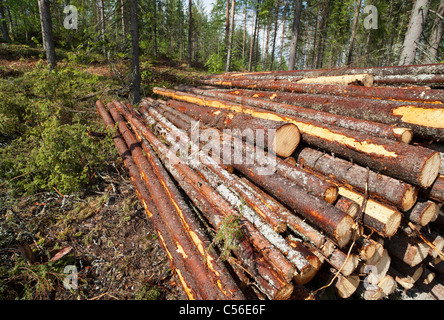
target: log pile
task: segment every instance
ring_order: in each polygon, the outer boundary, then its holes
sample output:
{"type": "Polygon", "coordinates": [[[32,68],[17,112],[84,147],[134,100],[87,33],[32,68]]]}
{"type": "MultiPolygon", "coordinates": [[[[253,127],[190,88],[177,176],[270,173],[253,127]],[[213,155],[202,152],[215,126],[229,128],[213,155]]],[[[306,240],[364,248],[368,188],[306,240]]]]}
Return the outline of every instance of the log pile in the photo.
{"type": "Polygon", "coordinates": [[[335,70],[286,71],[255,73],[232,73],[203,77],[203,88],[181,87],[175,89],[153,88],[159,99],[145,98],[138,108],[114,100],[106,107],[99,101],[95,104],[123,159],[142,203],[154,226],[189,299],[312,299],[320,297],[325,290],[334,288],[337,296],[344,299],[355,296],[370,300],[383,299],[403,291],[427,293],[432,299],[443,299],[444,269],[444,178],[443,174],[444,128],[444,91],[436,88],[443,84],[444,64],[401,67],[335,70]],[[414,76],[422,81],[413,82],[414,76]]]}

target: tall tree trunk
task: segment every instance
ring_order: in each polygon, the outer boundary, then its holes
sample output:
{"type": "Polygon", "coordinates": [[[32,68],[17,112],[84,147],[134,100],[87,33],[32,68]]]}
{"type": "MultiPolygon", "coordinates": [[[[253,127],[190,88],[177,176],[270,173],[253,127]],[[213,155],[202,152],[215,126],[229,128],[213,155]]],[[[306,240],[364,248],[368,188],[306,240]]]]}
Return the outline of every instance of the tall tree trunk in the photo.
{"type": "Polygon", "coordinates": [[[319,37],[317,46],[316,61],[315,67],[318,69],[321,67],[323,58],[323,51],[325,47],[324,40],[324,28],[327,17],[327,6],[328,0],[324,0],[322,8],[322,14],[320,23],[319,28],[319,37]]]}
{"type": "Polygon", "coordinates": [[[416,0],[415,2],[413,11],[411,15],[408,28],[406,33],[400,58],[399,65],[410,65],[414,63],[417,49],[417,43],[420,39],[427,16],[428,12],[429,0],[416,0]]]}
{"type": "Polygon", "coordinates": [[[440,5],[438,9],[438,14],[435,19],[434,25],[429,41],[430,47],[429,54],[427,58],[426,63],[436,63],[437,57],[437,55],[439,48],[443,32],[444,24],[444,20],[440,17],[444,17],[444,0],[441,0],[440,5]]]}
{"type": "Polygon", "coordinates": [[[280,46],[280,59],[279,63],[281,67],[283,60],[283,51],[285,35],[286,25],[286,16],[287,6],[288,0],[285,0],[283,12],[283,21],[282,26],[283,24],[282,31],[280,46]]]}
{"type": "Polygon", "coordinates": [[[154,40],[153,50],[154,56],[157,57],[158,55],[158,51],[157,36],[157,0],[154,0],[154,18],[153,16],[154,22],[154,37],[153,42],[154,40]]]}
{"type": "Polygon", "coordinates": [[[41,11],[41,15],[43,23],[44,34],[46,45],[46,49],[47,61],[51,71],[55,69],[56,67],[55,47],[53,38],[52,23],[50,7],[50,0],[39,0],[39,7],[41,11]]]}
{"type": "Polygon", "coordinates": [[[192,53],[192,0],[189,0],[188,9],[189,13],[188,11],[188,59],[187,63],[189,68],[191,67],[192,53]]]}
{"type": "Polygon", "coordinates": [[[290,47],[289,63],[288,70],[294,70],[295,66],[296,55],[298,40],[298,36],[300,24],[300,20],[302,8],[302,0],[295,0],[295,5],[294,18],[292,28],[292,33],[290,47]]]}
{"type": "Polygon", "coordinates": [[[227,73],[230,69],[232,53],[233,31],[234,29],[235,5],[235,0],[231,0],[231,4],[230,19],[228,37],[228,46],[227,55],[226,66],[225,70],[227,73]]]}
{"type": "Polygon", "coordinates": [[[103,50],[103,54],[106,55],[105,38],[105,20],[104,5],[104,1],[102,0],[100,0],[100,18],[101,36],[101,40],[103,41],[103,45],[102,50],[103,50]]]}
{"type": "Polygon", "coordinates": [[[279,11],[279,7],[280,1],[278,0],[276,0],[275,13],[274,31],[272,45],[272,49],[270,65],[270,71],[272,71],[274,66],[274,62],[275,48],[277,32],[278,25],[279,11]]]}
{"type": "Polygon", "coordinates": [[[244,12],[244,18],[243,35],[242,53],[242,64],[244,67],[245,59],[245,53],[246,35],[246,31],[247,13],[247,6],[245,3],[244,12]]]}
{"type": "Polygon", "coordinates": [[[133,87],[133,103],[136,104],[140,103],[141,99],[140,88],[141,77],[140,76],[139,50],[139,42],[138,19],[138,15],[137,0],[130,0],[131,17],[131,21],[132,53],[132,65],[133,87]]]}
{"type": "Polygon", "coordinates": [[[43,50],[46,51],[46,42],[45,35],[44,26],[43,11],[42,4],[43,2],[39,0],[38,4],[39,6],[40,22],[41,26],[42,38],[42,42],[43,50]]]}
{"type": "Polygon", "coordinates": [[[121,17],[122,33],[123,40],[124,42],[126,41],[126,37],[125,22],[125,17],[124,12],[125,14],[124,5],[124,0],[120,0],[121,6],[121,17]]]}
{"type": "Polygon", "coordinates": [[[255,10],[254,20],[252,24],[252,30],[250,42],[249,64],[248,69],[250,71],[252,71],[252,68],[253,52],[255,44],[257,27],[258,18],[259,2],[257,2],[256,11],[255,10]]]}
{"type": "Polygon", "coordinates": [[[357,0],[356,7],[354,15],[353,25],[352,28],[352,32],[350,40],[350,44],[347,61],[347,65],[349,65],[352,63],[352,59],[354,47],[354,45],[357,29],[360,11],[362,0],[357,0]]]}
{"type": "Polygon", "coordinates": [[[5,11],[4,9],[5,5],[3,0],[0,0],[0,23],[2,31],[2,35],[3,39],[5,42],[9,42],[10,40],[9,32],[7,27],[5,11]]]}

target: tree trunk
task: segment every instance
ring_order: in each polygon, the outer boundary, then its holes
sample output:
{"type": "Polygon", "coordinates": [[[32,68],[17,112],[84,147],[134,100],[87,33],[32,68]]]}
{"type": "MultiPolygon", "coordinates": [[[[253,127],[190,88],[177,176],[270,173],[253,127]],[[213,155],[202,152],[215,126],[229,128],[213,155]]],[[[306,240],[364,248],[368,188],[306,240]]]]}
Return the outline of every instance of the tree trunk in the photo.
{"type": "Polygon", "coordinates": [[[350,46],[348,54],[347,63],[347,65],[351,65],[352,61],[353,52],[354,48],[354,44],[357,30],[358,24],[359,16],[362,0],[357,0],[356,7],[354,15],[353,25],[352,28],[352,32],[350,40],[350,46]]]}
{"type": "Polygon", "coordinates": [[[130,4],[131,6],[131,11],[132,43],[132,65],[133,87],[133,103],[136,104],[140,103],[141,99],[140,86],[141,79],[140,74],[139,49],[139,42],[138,19],[138,15],[137,0],[131,0],[130,4]]]}
{"type": "Polygon", "coordinates": [[[2,35],[3,39],[5,42],[9,42],[11,40],[9,34],[9,33],[6,21],[5,9],[5,4],[3,0],[0,0],[0,24],[2,31],[2,35]]]}
{"type": "Polygon", "coordinates": [[[408,28],[406,33],[400,58],[399,65],[410,65],[414,63],[417,49],[417,44],[420,40],[421,35],[427,18],[429,4],[429,0],[416,0],[414,6],[410,19],[408,28]]]}
{"type": "Polygon", "coordinates": [[[317,69],[321,68],[323,55],[322,50],[323,52],[324,44],[324,27],[326,22],[327,16],[327,8],[328,0],[324,0],[322,8],[322,14],[319,27],[319,36],[318,43],[316,47],[317,48],[316,59],[315,67],[317,69]]]}
{"type": "Polygon", "coordinates": [[[230,69],[231,61],[232,57],[232,53],[233,33],[234,27],[235,7],[235,0],[231,0],[230,22],[229,26],[228,35],[228,44],[227,57],[225,70],[227,73],[230,69]]]}
{"type": "Polygon", "coordinates": [[[46,46],[45,31],[44,26],[43,11],[42,4],[43,6],[43,1],[41,0],[38,1],[39,8],[40,20],[42,36],[42,46],[44,51],[46,51],[46,46]]]}
{"type": "Polygon", "coordinates": [[[280,0],[276,0],[275,13],[274,31],[272,43],[272,48],[270,66],[270,70],[273,70],[274,66],[275,54],[275,49],[277,33],[278,25],[279,12],[279,8],[280,0]]]}
{"type": "Polygon", "coordinates": [[[188,51],[187,63],[189,68],[191,67],[192,59],[192,0],[189,0],[188,7],[188,51]]]}
{"type": "Polygon", "coordinates": [[[125,22],[125,17],[124,12],[125,14],[124,5],[124,1],[126,0],[120,0],[121,4],[121,17],[122,33],[122,37],[124,42],[126,41],[126,37],[125,22]]]}
{"type": "Polygon", "coordinates": [[[153,15],[154,23],[153,27],[154,29],[154,36],[153,43],[154,41],[153,50],[154,56],[157,57],[158,55],[158,38],[157,17],[157,0],[154,0],[154,17],[153,15]]]}
{"type": "Polygon", "coordinates": [[[302,0],[295,0],[295,5],[294,18],[291,31],[292,32],[290,46],[289,63],[288,70],[294,70],[295,68],[296,53],[297,49],[298,41],[298,36],[300,24],[300,20],[302,9],[302,0]]]}
{"type": "Polygon", "coordinates": [[[283,58],[284,43],[286,26],[286,22],[287,6],[288,0],[285,0],[284,4],[283,13],[282,32],[281,36],[280,49],[280,58],[278,70],[282,66],[283,58]]]}
{"type": "Polygon", "coordinates": [[[56,64],[55,49],[53,37],[52,22],[50,8],[50,0],[39,0],[40,7],[41,11],[41,15],[43,22],[44,35],[46,44],[46,49],[47,61],[51,71],[56,68],[56,64]]]}
{"type": "Polygon", "coordinates": [[[106,55],[106,51],[105,40],[106,42],[105,35],[105,20],[104,5],[104,1],[102,0],[100,0],[100,17],[101,35],[101,39],[103,42],[103,48],[102,48],[104,57],[106,55]]]}
{"type": "Polygon", "coordinates": [[[444,17],[444,0],[441,0],[440,5],[437,12],[438,14],[436,18],[435,19],[433,30],[430,36],[429,41],[430,47],[429,51],[429,55],[427,56],[426,63],[436,63],[438,58],[437,56],[443,32],[444,26],[444,20],[440,17],[444,17]]]}

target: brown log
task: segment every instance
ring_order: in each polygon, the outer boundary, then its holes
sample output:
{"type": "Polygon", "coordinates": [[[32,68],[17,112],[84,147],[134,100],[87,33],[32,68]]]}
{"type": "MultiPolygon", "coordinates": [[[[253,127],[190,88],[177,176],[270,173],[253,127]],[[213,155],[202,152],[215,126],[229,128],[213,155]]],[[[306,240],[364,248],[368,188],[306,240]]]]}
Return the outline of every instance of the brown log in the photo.
{"type": "MultiPolygon", "coordinates": [[[[315,121],[348,129],[367,133],[377,137],[408,143],[412,140],[413,134],[411,129],[394,126],[340,115],[335,112],[326,112],[315,107],[318,101],[329,103],[321,99],[320,95],[298,94],[297,95],[289,93],[277,91],[276,92],[243,90],[239,89],[229,91],[213,90],[204,90],[186,87],[184,90],[192,93],[215,97],[272,111],[280,113],[305,118],[315,121]],[[300,99],[301,95],[304,98],[300,99]]],[[[336,97],[326,96],[326,99],[333,99],[336,97]]]]}
{"type": "Polygon", "coordinates": [[[240,105],[195,95],[158,88],[153,88],[155,93],[203,106],[212,107],[249,114],[255,117],[293,123],[298,126],[303,138],[308,144],[317,146],[330,152],[339,154],[345,158],[351,158],[357,163],[383,173],[410,183],[424,187],[430,186],[438,175],[440,163],[439,153],[426,148],[404,144],[398,144],[391,140],[367,137],[368,135],[299,118],[292,116],[285,116],[251,107],[245,107],[240,105]]]}
{"type": "MultiPolygon", "coordinates": [[[[178,253],[177,248],[172,241],[165,225],[161,218],[159,213],[146,187],[143,183],[138,169],[136,164],[131,157],[131,154],[122,137],[117,133],[113,138],[116,148],[123,160],[127,170],[135,187],[136,192],[142,203],[148,216],[151,220],[160,240],[162,245],[167,252],[169,259],[173,265],[186,294],[189,299],[202,299],[203,297],[200,292],[201,288],[196,283],[193,274],[189,272],[185,266],[183,257],[178,253]]],[[[115,131],[114,122],[101,101],[97,101],[96,104],[98,111],[104,122],[107,130],[115,131]]]]}
{"type": "Polygon", "coordinates": [[[360,283],[360,279],[358,275],[353,275],[347,276],[339,275],[336,281],[335,285],[336,291],[339,296],[344,299],[346,299],[352,296],[356,291],[360,283]]]}
{"type": "Polygon", "coordinates": [[[439,90],[429,90],[422,88],[405,88],[379,87],[367,87],[351,85],[335,85],[313,84],[303,84],[295,82],[291,82],[282,80],[274,81],[234,80],[203,80],[202,83],[207,84],[225,87],[252,89],[259,89],[277,91],[285,91],[297,93],[303,93],[333,95],[349,97],[356,97],[374,99],[406,101],[425,101],[435,103],[444,103],[444,93],[439,90]]]}
{"type": "Polygon", "coordinates": [[[369,171],[367,181],[367,169],[363,167],[310,148],[304,148],[298,152],[297,162],[301,164],[350,186],[354,187],[359,191],[363,192],[367,189],[370,195],[375,198],[384,200],[394,205],[400,210],[405,211],[411,209],[417,200],[418,188],[406,183],[384,175],[379,174],[373,171],[369,171]]]}
{"type": "Polygon", "coordinates": [[[168,102],[169,106],[185,113],[190,116],[201,120],[209,126],[217,128],[221,130],[226,129],[234,130],[235,135],[251,134],[255,144],[257,144],[261,147],[271,149],[277,156],[287,157],[293,154],[299,143],[300,139],[300,134],[298,128],[294,124],[277,121],[256,118],[250,115],[224,111],[219,109],[213,109],[176,101],[173,100],[168,102]],[[260,133],[264,139],[258,139],[260,133]]]}
{"type": "MultiPolygon", "coordinates": [[[[183,171],[170,166],[169,171],[175,178],[190,198],[217,230],[224,218],[233,213],[233,209],[218,196],[215,191],[207,186],[205,181],[200,178],[188,168],[180,166],[183,171]]],[[[263,256],[251,248],[248,238],[245,237],[241,239],[233,239],[235,247],[240,249],[234,251],[235,255],[240,259],[243,265],[249,272],[255,280],[259,288],[271,299],[288,299],[294,287],[284,281],[269,264],[265,261],[263,256]]],[[[140,130],[138,134],[138,139],[142,141],[143,137],[150,139],[153,147],[158,154],[162,155],[161,151],[166,151],[161,142],[138,120],[130,115],[129,119],[136,128],[140,130]]],[[[166,160],[164,156],[163,163],[168,166],[173,163],[166,160]]],[[[176,164],[180,164],[180,160],[175,158],[176,164]]],[[[248,223],[247,220],[242,223],[248,223]]],[[[175,155],[167,154],[174,157],[175,155]]]]}
{"type": "MultiPolygon", "coordinates": [[[[374,124],[379,123],[391,126],[399,126],[390,130],[402,132],[402,128],[406,128],[410,129],[415,137],[427,138],[442,141],[444,137],[443,129],[444,123],[440,120],[444,112],[444,104],[434,104],[430,103],[380,100],[364,98],[336,96],[317,94],[316,95],[285,92],[249,91],[236,89],[228,92],[234,95],[238,96],[237,101],[244,100],[251,100],[256,97],[264,101],[263,105],[268,105],[272,102],[281,104],[281,108],[289,114],[293,114],[298,110],[302,108],[309,108],[321,112],[327,112],[339,116],[360,119],[367,121],[372,125],[376,127],[381,127],[381,132],[390,131],[389,128],[382,130],[383,126],[374,124]],[[296,108],[285,107],[292,104],[296,108]],[[240,96],[246,96],[243,100],[240,96]]],[[[207,95],[217,95],[222,96],[222,93],[211,91],[205,91],[207,95]]],[[[393,137],[399,133],[393,132],[393,137]]],[[[391,138],[388,133],[386,138],[391,138]]],[[[259,102],[255,103],[259,106],[259,102]]]]}

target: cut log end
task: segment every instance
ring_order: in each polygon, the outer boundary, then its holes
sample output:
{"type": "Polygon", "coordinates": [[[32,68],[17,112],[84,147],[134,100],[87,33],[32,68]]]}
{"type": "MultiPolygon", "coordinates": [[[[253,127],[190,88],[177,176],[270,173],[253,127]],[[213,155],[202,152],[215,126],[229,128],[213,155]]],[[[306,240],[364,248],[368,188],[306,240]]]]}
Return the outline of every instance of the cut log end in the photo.
{"type": "Polygon", "coordinates": [[[394,235],[397,231],[401,223],[402,218],[402,214],[398,211],[394,211],[387,219],[386,226],[385,235],[386,237],[390,237],[394,235]]]}
{"type": "Polygon", "coordinates": [[[417,201],[418,197],[419,188],[412,186],[406,190],[401,201],[401,210],[404,212],[409,210],[414,206],[417,201]]]}
{"type": "Polygon", "coordinates": [[[332,204],[337,200],[338,196],[338,188],[334,186],[330,186],[332,187],[327,188],[324,194],[324,199],[327,203],[332,204]]]}
{"type": "Polygon", "coordinates": [[[426,188],[431,186],[438,176],[439,174],[440,165],[441,161],[439,152],[436,152],[427,160],[426,161],[421,172],[420,180],[421,184],[421,186],[426,188]]]}
{"type": "Polygon", "coordinates": [[[350,240],[352,236],[352,232],[354,223],[353,219],[350,216],[346,215],[337,225],[335,232],[335,237],[338,243],[339,247],[344,247],[350,240]]]}
{"type": "Polygon", "coordinates": [[[294,288],[293,285],[289,284],[287,284],[283,286],[278,290],[273,298],[275,300],[288,300],[291,296],[293,292],[294,288]]]}
{"type": "Polygon", "coordinates": [[[412,141],[413,137],[413,132],[411,129],[403,128],[395,128],[394,131],[395,136],[397,136],[400,142],[408,144],[412,141]]]}
{"type": "Polygon", "coordinates": [[[273,142],[273,146],[275,153],[279,156],[284,157],[288,157],[292,155],[296,149],[299,144],[300,140],[300,134],[299,130],[297,126],[293,124],[285,124],[276,130],[275,138],[273,142]]]}

